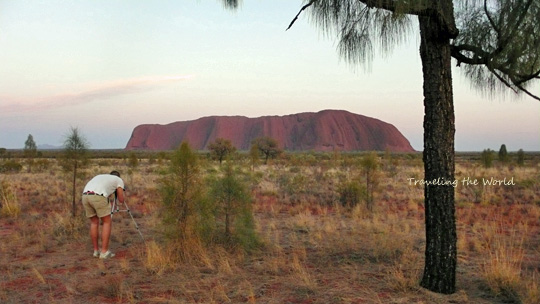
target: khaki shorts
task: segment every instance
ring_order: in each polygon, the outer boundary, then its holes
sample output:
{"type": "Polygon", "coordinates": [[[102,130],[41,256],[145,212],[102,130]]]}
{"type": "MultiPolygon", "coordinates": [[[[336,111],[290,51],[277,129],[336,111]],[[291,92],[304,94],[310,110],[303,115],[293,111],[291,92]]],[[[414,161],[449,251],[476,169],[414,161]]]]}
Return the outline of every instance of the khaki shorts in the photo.
{"type": "Polygon", "coordinates": [[[111,206],[108,199],[106,197],[99,195],[82,195],[82,203],[86,213],[86,217],[90,218],[97,215],[100,218],[107,216],[111,213],[111,206]]]}

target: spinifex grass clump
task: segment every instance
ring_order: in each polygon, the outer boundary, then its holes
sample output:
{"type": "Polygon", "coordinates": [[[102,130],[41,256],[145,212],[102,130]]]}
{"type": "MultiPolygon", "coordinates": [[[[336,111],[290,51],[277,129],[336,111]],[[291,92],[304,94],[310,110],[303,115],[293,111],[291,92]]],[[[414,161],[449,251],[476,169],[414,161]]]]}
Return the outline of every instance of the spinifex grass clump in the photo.
{"type": "Polygon", "coordinates": [[[8,182],[3,179],[0,183],[0,215],[4,216],[13,217],[17,217],[21,211],[19,203],[17,197],[15,193],[8,182]]]}

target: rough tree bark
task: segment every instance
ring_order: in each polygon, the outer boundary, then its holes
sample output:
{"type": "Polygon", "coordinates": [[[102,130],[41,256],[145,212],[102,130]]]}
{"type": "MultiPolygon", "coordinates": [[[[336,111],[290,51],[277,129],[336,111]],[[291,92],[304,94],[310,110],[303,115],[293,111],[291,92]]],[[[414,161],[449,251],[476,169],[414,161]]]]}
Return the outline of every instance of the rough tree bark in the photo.
{"type": "MultiPolygon", "coordinates": [[[[421,36],[420,54],[422,59],[424,102],[424,145],[423,158],[426,181],[438,180],[454,181],[454,135],[455,131],[451,67],[451,58],[450,39],[441,29],[440,19],[419,16],[421,36]]],[[[457,258],[456,244],[457,240],[455,220],[454,189],[451,185],[425,185],[425,217],[426,245],[424,274],[420,286],[436,292],[447,294],[455,293],[455,274],[457,258]]]]}

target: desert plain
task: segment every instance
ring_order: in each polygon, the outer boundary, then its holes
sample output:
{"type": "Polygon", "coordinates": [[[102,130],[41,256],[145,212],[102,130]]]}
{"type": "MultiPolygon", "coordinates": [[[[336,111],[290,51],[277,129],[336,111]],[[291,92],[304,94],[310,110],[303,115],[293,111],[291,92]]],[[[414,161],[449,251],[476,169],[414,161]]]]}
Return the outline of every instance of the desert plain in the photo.
{"type": "MultiPolygon", "coordinates": [[[[0,176],[2,205],[0,222],[0,303],[427,303],[540,303],[540,154],[527,153],[523,165],[517,165],[515,158],[503,163],[495,160],[489,168],[480,161],[480,153],[457,153],[455,181],[455,200],[458,240],[457,293],[450,295],[435,294],[418,286],[423,270],[425,239],[423,189],[423,166],[421,153],[378,153],[372,188],[366,187],[366,177],[361,160],[367,153],[286,153],[268,162],[251,163],[248,156],[240,154],[228,161],[245,172],[245,182],[250,191],[256,234],[261,243],[257,248],[247,251],[241,248],[215,245],[195,249],[186,257],[177,257],[161,233],[163,200],[160,189],[163,173],[170,164],[167,153],[138,153],[130,156],[125,150],[107,153],[93,152],[87,165],[79,169],[76,178],[76,216],[71,216],[73,172],[61,170],[59,153],[44,153],[30,164],[16,154],[8,160],[22,164],[21,170],[3,172],[0,176]],[[114,213],[111,248],[117,255],[109,260],[93,259],[87,221],[82,213],[80,194],[86,182],[94,175],[108,172],[114,169],[119,170],[127,186],[127,204],[134,218],[126,212],[114,213]],[[351,182],[359,184],[360,197],[353,205],[344,201],[344,185],[351,182]],[[366,208],[365,200],[372,198],[372,208],[366,208]],[[372,189],[372,197],[364,195],[367,188],[372,189]],[[484,180],[495,180],[499,183],[485,184],[484,180]],[[143,240],[133,222],[138,224],[143,240]]],[[[199,158],[201,176],[220,174],[220,164],[201,152],[199,158]]]]}

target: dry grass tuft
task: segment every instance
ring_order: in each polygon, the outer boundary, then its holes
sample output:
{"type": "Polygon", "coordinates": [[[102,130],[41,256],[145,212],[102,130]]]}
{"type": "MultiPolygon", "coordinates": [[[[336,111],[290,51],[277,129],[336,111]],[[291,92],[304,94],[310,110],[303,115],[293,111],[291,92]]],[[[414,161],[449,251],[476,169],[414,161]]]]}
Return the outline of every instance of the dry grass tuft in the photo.
{"type": "Polygon", "coordinates": [[[108,298],[118,299],[120,303],[123,297],[124,290],[126,287],[124,281],[124,277],[121,275],[107,275],[103,281],[103,285],[99,286],[97,294],[101,294],[108,298]]]}
{"type": "Polygon", "coordinates": [[[17,218],[21,212],[21,208],[16,195],[11,186],[7,181],[3,180],[0,183],[0,215],[8,217],[12,217],[17,218]]]}
{"type": "Polygon", "coordinates": [[[141,259],[143,261],[143,265],[146,270],[152,274],[161,275],[167,271],[174,271],[178,266],[178,261],[175,255],[173,248],[169,247],[163,247],[154,241],[151,241],[146,244],[145,250],[141,259]]]}
{"type": "Polygon", "coordinates": [[[83,236],[87,234],[88,224],[85,218],[81,216],[72,217],[72,216],[65,213],[63,214],[55,212],[51,218],[52,223],[53,235],[58,242],[62,243],[68,240],[79,239],[83,236]]]}
{"type": "Polygon", "coordinates": [[[300,256],[294,253],[291,260],[290,265],[298,286],[300,286],[309,290],[314,290],[317,288],[317,284],[310,273],[309,269],[306,266],[301,260],[300,256]]]}
{"type": "Polygon", "coordinates": [[[418,254],[416,254],[410,250],[400,258],[394,265],[389,268],[388,273],[387,280],[390,287],[394,290],[405,293],[410,292],[415,292],[420,289],[419,284],[421,276],[421,262],[418,254]]]}
{"type": "Polygon", "coordinates": [[[525,288],[524,303],[531,304],[536,303],[540,303],[540,287],[539,276],[538,272],[535,272],[531,278],[524,284],[525,288]]]}
{"type": "Polygon", "coordinates": [[[486,281],[488,288],[498,297],[511,302],[521,302],[522,294],[522,265],[524,257],[523,239],[499,240],[494,242],[492,251],[489,254],[489,258],[485,263],[483,267],[483,275],[486,281]]]}
{"type": "Polygon", "coordinates": [[[36,277],[42,284],[46,284],[46,281],[42,274],[34,267],[33,266],[32,270],[36,277]]]}

